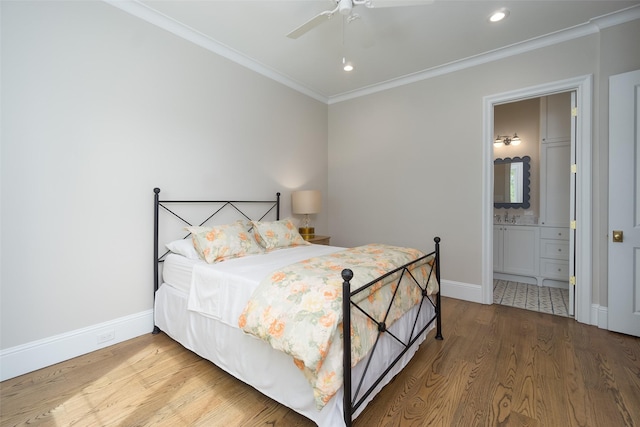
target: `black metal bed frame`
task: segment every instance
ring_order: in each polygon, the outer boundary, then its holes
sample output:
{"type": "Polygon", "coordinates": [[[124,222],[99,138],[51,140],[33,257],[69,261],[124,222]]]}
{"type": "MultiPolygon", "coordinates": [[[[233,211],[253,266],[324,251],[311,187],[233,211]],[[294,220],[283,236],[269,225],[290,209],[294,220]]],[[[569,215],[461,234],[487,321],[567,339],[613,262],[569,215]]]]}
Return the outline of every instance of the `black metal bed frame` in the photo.
{"type": "MultiPolygon", "coordinates": [[[[351,427],[353,414],[420,337],[435,321],[436,325],[436,339],[442,340],[441,319],[441,297],[439,292],[434,296],[427,296],[426,284],[434,273],[440,287],[440,237],[434,237],[435,250],[418,259],[397,268],[351,292],[352,269],[342,270],[343,288],[343,331],[351,331],[351,309],[357,310],[368,318],[378,326],[378,336],[367,358],[365,368],[357,383],[354,395],[351,365],[351,333],[343,333],[344,409],[344,420],[347,427],[351,427]],[[382,319],[376,319],[354,302],[353,297],[363,292],[381,280],[393,274],[398,274],[398,283],[404,277],[420,288],[422,296],[409,336],[401,339],[388,330],[385,321],[391,309],[396,295],[394,293],[382,319]],[[365,391],[361,389],[374,353],[383,334],[387,334],[400,344],[402,349],[379,377],[365,391]],[[424,283],[420,284],[411,271],[411,267],[434,255],[434,261],[424,283]],[[418,325],[420,312],[429,303],[436,309],[434,315],[422,326],[418,325]]],[[[159,267],[169,251],[159,254],[159,212],[161,208],[188,226],[193,225],[169,208],[168,205],[193,204],[223,204],[197,225],[204,225],[226,207],[231,207],[248,220],[253,220],[237,204],[266,204],[267,211],[257,220],[263,220],[274,208],[276,212],[276,219],[280,220],[280,192],[276,193],[276,200],[159,200],[160,188],[154,188],[154,296],[159,287],[159,267]]],[[[160,330],[155,324],[153,334],[159,334],[160,330]]]]}
{"type": "Polygon", "coordinates": [[[439,292],[434,296],[435,300],[427,294],[427,283],[434,273],[440,287],[440,237],[434,237],[435,250],[430,253],[390,271],[357,289],[352,292],[350,282],[353,277],[353,271],[349,269],[342,270],[343,286],[343,302],[347,301],[350,303],[343,303],[343,365],[344,373],[343,392],[344,420],[347,427],[351,427],[353,413],[360,407],[379,384],[435,320],[436,324],[436,333],[435,338],[439,340],[443,339],[441,327],[441,297],[439,292]],[[395,291],[381,319],[376,319],[357,304],[352,298],[365,291],[382,280],[394,274],[398,274],[397,283],[406,278],[412,284],[420,288],[422,297],[415,315],[411,331],[408,336],[401,339],[387,329],[386,320],[391,310],[400,286],[396,286],[395,291]],[[354,394],[351,365],[352,351],[350,330],[351,326],[351,311],[352,307],[357,310],[378,326],[378,336],[368,356],[365,367],[359,379],[354,394]],[[381,337],[386,334],[400,344],[402,349],[377,379],[365,390],[360,394],[369,366],[381,337]],[[434,260],[423,285],[416,279],[411,270],[415,266],[433,256],[434,260]],[[434,314],[422,327],[418,326],[421,310],[425,304],[431,304],[435,310],[434,314]]]}
{"type": "MultiPolygon", "coordinates": [[[[159,269],[160,263],[164,262],[164,258],[171,252],[167,250],[161,255],[159,249],[159,213],[161,208],[188,226],[194,225],[169,208],[168,205],[210,204],[223,204],[197,225],[202,226],[227,207],[232,208],[247,220],[255,220],[259,221],[263,219],[275,208],[276,212],[276,220],[280,219],[280,192],[276,192],[276,200],[189,200],[160,200],[160,188],[154,188],[154,245],[153,249],[154,255],[154,298],[159,286],[159,269]],[[238,204],[262,204],[266,205],[266,211],[260,218],[250,218],[243,210],[238,207],[238,204]]],[[[157,334],[161,331],[155,324],[152,334],[157,334]]],[[[190,233],[187,233],[183,238],[189,237],[190,233]]]]}

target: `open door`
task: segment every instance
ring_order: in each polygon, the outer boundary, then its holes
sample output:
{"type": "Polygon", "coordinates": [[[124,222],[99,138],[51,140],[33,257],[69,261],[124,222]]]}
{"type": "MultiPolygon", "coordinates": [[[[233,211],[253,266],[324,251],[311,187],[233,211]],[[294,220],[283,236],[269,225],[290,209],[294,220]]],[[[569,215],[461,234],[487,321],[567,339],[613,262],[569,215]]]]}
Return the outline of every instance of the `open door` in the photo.
{"type": "Polygon", "coordinates": [[[609,213],[608,254],[608,329],[640,337],[640,70],[609,77],[609,213]]]}
{"type": "Polygon", "coordinates": [[[569,293],[568,314],[575,317],[575,296],[577,283],[576,260],[576,228],[577,196],[576,192],[577,188],[576,178],[577,166],[577,140],[576,136],[577,118],[577,95],[575,91],[571,91],[571,129],[570,133],[571,143],[570,178],[570,222],[569,245],[569,293]]]}

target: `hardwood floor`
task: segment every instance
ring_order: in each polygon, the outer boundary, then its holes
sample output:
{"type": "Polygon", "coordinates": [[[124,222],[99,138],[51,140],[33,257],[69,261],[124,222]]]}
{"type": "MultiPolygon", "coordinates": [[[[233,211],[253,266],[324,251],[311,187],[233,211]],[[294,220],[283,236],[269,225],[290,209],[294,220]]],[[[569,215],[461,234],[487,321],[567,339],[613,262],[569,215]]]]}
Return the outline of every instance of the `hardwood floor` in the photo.
{"type": "MultiPolygon", "coordinates": [[[[497,305],[489,306],[443,298],[443,341],[434,341],[432,332],[406,370],[382,391],[353,424],[357,427],[385,426],[640,426],[640,339],[576,323],[573,319],[497,305]]],[[[141,425],[186,426],[313,426],[309,420],[267,398],[179,345],[163,334],[154,336],[149,334],[28,374],[0,383],[0,422],[2,426],[27,425],[72,426],[137,426],[141,425]]]]}

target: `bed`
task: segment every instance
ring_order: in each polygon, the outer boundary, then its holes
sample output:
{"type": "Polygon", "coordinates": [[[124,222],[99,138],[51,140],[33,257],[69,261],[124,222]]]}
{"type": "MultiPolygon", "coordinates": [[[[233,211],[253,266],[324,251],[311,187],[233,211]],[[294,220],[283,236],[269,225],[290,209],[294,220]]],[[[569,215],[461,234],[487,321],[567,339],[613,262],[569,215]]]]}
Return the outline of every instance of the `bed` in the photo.
{"type": "Polygon", "coordinates": [[[305,416],[321,427],[349,426],[381,389],[407,365],[431,329],[436,329],[435,339],[442,339],[440,308],[440,239],[436,236],[434,251],[426,254],[414,249],[372,245],[355,248],[344,248],[300,242],[294,231],[291,245],[269,247],[272,227],[292,224],[280,218],[280,192],[272,200],[200,200],[160,199],[160,188],[154,188],[154,334],[162,331],[185,347],[271,398],[305,416]],[[230,235],[239,227],[256,238],[260,251],[240,233],[241,256],[229,256],[229,250],[206,245],[218,240],[198,240],[208,232],[222,230],[230,235]],[[321,348],[320,356],[290,338],[300,335],[304,323],[303,336],[317,338],[321,348]],[[338,307],[336,311],[317,309],[310,289],[338,307]],[[303,287],[305,292],[299,292],[301,283],[318,285],[303,287]],[[220,262],[206,262],[221,254],[220,262]],[[275,276],[280,294],[273,290],[275,276]],[[280,323],[283,313],[292,317],[280,323]],[[370,269],[368,261],[375,262],[375,269],[370,269]],[[314,321],[298,320],[308,318],[312,313],[314,321]],[[270,304],[267,310],[258,304],[270,304]],[[281,280],[285,276],[296,280],[281,280]],[[266,312],[271,317],[265,322],[266,312]]]}

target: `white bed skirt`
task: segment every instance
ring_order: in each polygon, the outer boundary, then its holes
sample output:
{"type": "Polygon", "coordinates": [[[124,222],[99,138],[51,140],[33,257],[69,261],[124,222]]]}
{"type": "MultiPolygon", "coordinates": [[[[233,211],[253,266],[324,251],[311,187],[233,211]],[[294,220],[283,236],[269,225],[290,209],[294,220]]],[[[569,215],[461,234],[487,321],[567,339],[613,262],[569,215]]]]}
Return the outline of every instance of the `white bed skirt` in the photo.
{"type": "MultiPolygon", "coordinates": [[[[245,333],[239,329],[192,311],[187,311],[188,294],[167,284],[163,284],[156,293],[155,306],[155,324],[165,333],[188,349],[208,360],[235,377],[255,388],[265,395],[307,417],[321,427],[344,426],[342,388],[321,411],[316,408],[312,389],[300,370],[293,364],[291,356],[273,349],[270,345],[245,333]]],[[[393,360],[400,346],[394,339],[385,336],[379,345],[369,370],[369,374],[377,375],[387,367],[377,359],[386,361],[393,360]]],[[[368,397],[367,403],[409,362],[427,335],[427,330],[377,387],[375,392],[368,397]]],[[[403,332],[411,330],[417,306],[391,326],[390,330],[403,336],[403,332]]],[[[432,317],[434,310],[431,304],[421,310],[421,317],[418,324],[423,324],[432,317]]],[[[364,360],[354,368],[354,382],[364,367],[364,360]]],[[[355,413],[354,418],[367,406],[363,404],[355,413]]],[[[435,327],[435,321],[429,329],[435,327]]]]}

